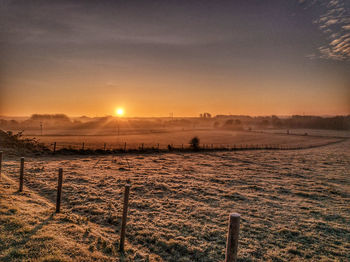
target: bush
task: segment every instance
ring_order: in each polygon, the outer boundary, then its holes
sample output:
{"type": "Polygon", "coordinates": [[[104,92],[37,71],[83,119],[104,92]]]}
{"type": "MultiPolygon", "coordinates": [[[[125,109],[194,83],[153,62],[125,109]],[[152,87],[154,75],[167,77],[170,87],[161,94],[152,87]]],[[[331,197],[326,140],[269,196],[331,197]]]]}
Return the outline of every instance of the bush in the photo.
{"type": "Polygon", "coordinates": [[[199,150],[199,143],[200,141],[198,137],[195,137],[191,139],[190,144],[191,148],[193,148],[195,150],[199,150]]]}

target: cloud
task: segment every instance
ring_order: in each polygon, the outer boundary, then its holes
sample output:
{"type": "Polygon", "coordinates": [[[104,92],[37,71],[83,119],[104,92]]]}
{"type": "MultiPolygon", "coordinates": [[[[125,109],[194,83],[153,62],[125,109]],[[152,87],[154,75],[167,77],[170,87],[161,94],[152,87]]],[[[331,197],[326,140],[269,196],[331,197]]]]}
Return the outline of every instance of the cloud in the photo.
{"type": "Polygon", "coordinates": [[[347,0],[307,0],[303,2],[309,1],[308,8],[317,7],[322,7],[323,11],[319,17],[320,18],[315,19],[313,23],[317,24],[320,30],[326,37],[328,43],[325,44],[318,48],[320,58],[338,60],[346,61],[350,61],[350,50],[349,46],[350,38],[350,34],[346,32],[350,30],[350,16],[349,12],[350,6],[347,0]]]}
{"type": "Polygon", "coordinates": [[[339,2],[338,0],[331,0],[328,5],[329,7],[336,6],[340,3],[339,2]]]}
{"type": "Polygon", "coordinates": [[[337,24],[338,22],[338,20],[336,19],[330,19],[324,24],[327,26],[334,25],[332,24],[337,24]]]}

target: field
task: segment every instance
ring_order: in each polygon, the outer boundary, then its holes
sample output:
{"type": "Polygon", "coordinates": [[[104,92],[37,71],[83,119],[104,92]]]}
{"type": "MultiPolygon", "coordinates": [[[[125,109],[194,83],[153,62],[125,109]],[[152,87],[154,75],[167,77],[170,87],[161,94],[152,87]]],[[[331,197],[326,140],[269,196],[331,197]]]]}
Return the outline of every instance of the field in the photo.
{"type": "Polygon", "coordinates": [[[84,142],[84,149],[103,149],[106,143],[106,149],[117,149],[124,148],[125,142],[128,149],[137,149],[143,144],[145,148],[158,147],[164,150],[169,144],[179,148],[183,146],[188,147],[191,139],[195,136],[199,137],[201,146],[215,147],[238,146],[273,145],[301,147],[306,147],[312,145],[320,145],[332,142],[337,141],[339,137],[350,137],[349,132],[329,132],[313,130],[291,131],[291,135],[287,135],[285,130],[263,130],[256,132],[207,129],[181,130],[167,130],[157,130],[159,131],[144,130],[134,131],[128,134],[122,133],[119,135],[89,135],[73,134],[47,135],[41,136],[25,135],[24,138],[35,138],[52,149],[53,143],[57,142],[57,149],[64,148],[68,148],[81,149],[84,142]],[[310,134],[305,137],[305,133],[310,134]]]}
{"type": "MultiPolygon", "coordinates": [[[[17,159],[5,159],[3,167],[4,178],[0,184],[4,193],[0,193],[0,201],[9,205],[0,212],[4,231],[0,236],[0,260],[34,258],[39,255],[47,254],[58,260],[72,260],[138,261],[224,261],[228,216],[233,211],[242,215],[239,245],[239,261],[298,261],[303,260],[318,261],[350,261],[350,140],[340,143],[311,149],[283,151],[254,151],[118,155],[102,156],[62,156],[34,158],[26,158],[25,169],[25,194],[16,193],[19,164],[17,159]],[[128,218],[126,252],[124,257],[117,252],[121,219],[123,187],[128,179],[131,183],[130,208],[128,218]],[[60,166],[64,169],[63,202],[62,206],[63,214],[52,216],[57,182],[57,171],[60,166]],[[20,234],[5,222],[9,219],[18,218],[29,223],[21,226],[27,229],[20,234]],[[45,246],[41,248],[34,248],[40,244],[45,246]],[[5,234],[14,236],[6,238],[5,234]],[[57,243],[63,247],[58,249],[57,243]]],[[[325,142],[316,137],[308,137],[308,143],[325,142]]],[[[281,143],[292,136],[274,135],[281,143]]],[[[297,143],[306,143],[303,136],[293,136],[297,143]]],[[[237,132],[237,136],[250,135],[237,132]]],[[[269,144],[279,143],[270,139],[269,144]]]]}

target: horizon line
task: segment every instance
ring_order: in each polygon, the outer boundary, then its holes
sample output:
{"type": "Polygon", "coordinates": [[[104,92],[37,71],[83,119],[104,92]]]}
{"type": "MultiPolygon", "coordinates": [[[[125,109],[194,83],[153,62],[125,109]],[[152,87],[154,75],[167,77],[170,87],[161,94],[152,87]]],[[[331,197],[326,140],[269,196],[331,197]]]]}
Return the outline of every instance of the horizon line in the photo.
{"type": "MultiPolygon", "coordinates": [[[[122,118],[126,119],[137,118],[192,118],[202,118],[198,115],[194,116],[189,115],[187,116],[126,116],[104,115],[97,116],[81,115],[72,115],[61,113],[45,113],[41,114],[37,113],[34,113],[30,115],[0,115],[0,118],[29,118],[34,115],[64,115],[70,118],[79,118],[83,117],[92,118],[101,118],[105,117],[122,118]]],[[[346,113],[342,114],[263,114],[259,115],[249,114],[219,114],[213,115],[209,118],[208,119],[217,117],[218,116],[229,116],[260,117],[269,117],[273,116],[280,117],[305,116],[322,117],[331,117],[344,116],[342,117],[350,116],[350,113],[346,113]]]]}

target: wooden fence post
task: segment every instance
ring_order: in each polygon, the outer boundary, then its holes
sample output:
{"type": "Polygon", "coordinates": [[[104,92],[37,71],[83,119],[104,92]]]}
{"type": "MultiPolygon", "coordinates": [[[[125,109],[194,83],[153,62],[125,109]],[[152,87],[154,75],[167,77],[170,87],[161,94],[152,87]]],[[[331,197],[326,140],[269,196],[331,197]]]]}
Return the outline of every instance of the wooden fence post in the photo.
{"type": "Polygon", "coordinates": [[[126,152],[127,147],[127,143],[125,141],[124,146],[124,152],[126,152]]]}
{"type": "Polygon", "coordinates": [[[227,237],[226,249],[225,262],[236,262],[237,260],[238,241],[239,235],[240,218],[240,214],[236,213],[231,213],[229,216],[228,234],[227,237]]]}
{"type": "Polygon", "coordinates": [[[85,145],[83,141],[82,146],[82,150],[84,150],[84,147],[85,145]]]}
{"type": "Polygon", "coordinates": [[[56,149],[56,142],[54,142],[53,152],[55,155],[56,149]]]}
{"type": "Polygon", "coordinates": [[[59,213],[60,212],[61,198],[62,190],[63,174],[63,169],[61,168],[59,168],[58,182],[57,191],[56,208],[56,213],[59,213]]]}
{"type": "Polygon", "coordinates": [[[20,172],[19,187],[19,192],[22,192],[23,190],[23,186],[24,170],[24,157],[21,157],[20,162],[20,172]]]}
{"type": "Polygon", "coordinates": [[[126,224],[127,216],[128,204],[130,188],[131,185],[130,184],[126,184],[125,187],[124,200],[123,209],[122,224],[121,228],[120,241],[119,250],[120,252],[124,252],[125,237],[126,231],[126,224]]]}
{"type": "Polygon", "coordinates": [[[104,152],[106,149],[106,143],[104,143],[104,152]]]}
{"type": "Polygon", "coordinates": [[[4,151],[0,151],[0,181],[1,179],[2,165],[3,152],[4,151]]]}

